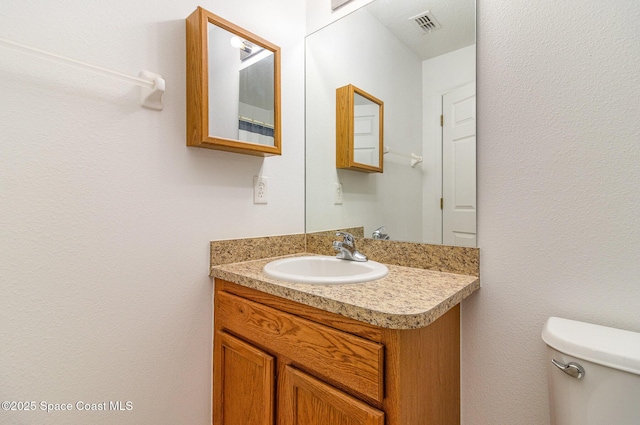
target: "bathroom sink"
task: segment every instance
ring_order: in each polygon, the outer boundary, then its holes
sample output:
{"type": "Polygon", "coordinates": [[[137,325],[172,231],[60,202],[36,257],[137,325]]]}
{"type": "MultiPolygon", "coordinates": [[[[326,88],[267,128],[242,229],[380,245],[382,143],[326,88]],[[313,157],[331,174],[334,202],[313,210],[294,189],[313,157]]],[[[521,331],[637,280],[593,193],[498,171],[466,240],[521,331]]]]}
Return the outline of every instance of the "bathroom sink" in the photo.
{"type": "Polygon", "coordinates": [[[373,261],[360,262],[344,260],[328,256],[302,256],[298,257],[291,257],[273,261],[264,266],[263,273],[269,277],[276,279],[297,283],[315,284],[324,285],[358,283],[367,282],[382,278],[388,274],[388,268],[383,264],[373,261]]]}

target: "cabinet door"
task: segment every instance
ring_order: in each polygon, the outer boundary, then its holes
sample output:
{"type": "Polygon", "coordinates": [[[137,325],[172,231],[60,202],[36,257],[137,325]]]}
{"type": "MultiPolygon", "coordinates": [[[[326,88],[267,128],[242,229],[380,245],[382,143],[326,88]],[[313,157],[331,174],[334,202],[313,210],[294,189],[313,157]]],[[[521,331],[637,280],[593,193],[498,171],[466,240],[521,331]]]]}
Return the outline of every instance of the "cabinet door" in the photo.
{"type": "Polygon", "coordinates": [[[384,413],[351,396],[344,393],[317,379],[290,366],[284,366],[280,371],[278,413],[278,425],[384,425],[384,413]]]}
{"type": "Polygon", "coordinates": [[[226,333],[218,331],[215,337],[214,347],[213,418],[213,425],[274,425],[274,372],[274,358],[249,344],[226,333]]]}

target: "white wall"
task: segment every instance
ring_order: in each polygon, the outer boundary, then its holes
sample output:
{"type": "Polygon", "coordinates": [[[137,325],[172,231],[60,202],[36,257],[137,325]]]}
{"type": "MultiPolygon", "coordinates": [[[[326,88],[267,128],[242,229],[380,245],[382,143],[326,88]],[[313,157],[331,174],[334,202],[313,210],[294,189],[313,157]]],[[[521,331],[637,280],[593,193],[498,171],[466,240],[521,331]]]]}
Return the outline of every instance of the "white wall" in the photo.
{"type": "Polygon", "coordinates": [[[422,65],[423,111],[423,165],[423,241],[427,243],[442,244],[442,211],[440,207],[440,199],[442,195],[442,128],[440,124],[440,116],[442,112],[442,96],[468,83],[475,81],[476,73],[476,45],[471,45],[424,61],[422,65]]]}
{"type": "Polygon", "coordinates": [[[464,425],[548,424],[544,347],[539,335],[546,318],[553,315],[640,331],[640,139],[640,1],[621,0],[605,3],[593,1],[524,1],[482,0],[478,2],[478,222],[482,290],[462,304],[462,387],[463,421],[464,425]]]}
{"type": "Polygon", "coordinates": [[[160,112],[140,108],[137,88],[0,47],[0,332],[0,400],[31,401],[57,403],[132,401],[131,412],[0,412],[0,423],[131,424],[210,424],[212,284],[208,274],[209,240],[304,232],[304,100],[303,96],[305,5],[297,0],[179,2],[166,0],[29,2],[4,0],[0,17],[0,36],[134,75],[142,69],[158,72],[166,79],[165,109],[160,112]],[[185,18],[199,5],[281,46],[282,52],[283,156],[264,158],[185,147],[185,18]],[[252,176],[261,173],[269,178],[269,205],[252,205],[252,176]]]}

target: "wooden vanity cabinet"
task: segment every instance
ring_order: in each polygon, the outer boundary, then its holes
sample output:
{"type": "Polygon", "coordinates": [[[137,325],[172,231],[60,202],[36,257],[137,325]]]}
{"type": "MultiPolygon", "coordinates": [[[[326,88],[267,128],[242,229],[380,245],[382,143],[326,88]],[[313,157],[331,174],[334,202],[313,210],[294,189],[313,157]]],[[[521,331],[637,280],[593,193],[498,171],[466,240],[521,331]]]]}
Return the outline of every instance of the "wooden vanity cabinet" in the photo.
{"type": "Polygon", "coordinates": [[[460,405],[459,306],[455,306],[434,322],[424,328],[405,330],[389,329],[372,325],[225,281],[216,278],[214,300],[213,412],[213,425],[456,425],[460,423],[460,405]]]}

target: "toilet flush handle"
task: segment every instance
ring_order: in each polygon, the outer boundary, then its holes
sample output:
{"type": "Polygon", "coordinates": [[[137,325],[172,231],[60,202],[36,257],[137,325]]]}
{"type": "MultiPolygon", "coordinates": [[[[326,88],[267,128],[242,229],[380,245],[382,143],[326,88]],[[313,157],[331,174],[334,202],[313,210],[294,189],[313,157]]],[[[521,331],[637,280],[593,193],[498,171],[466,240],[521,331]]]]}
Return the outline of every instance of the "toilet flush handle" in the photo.
{"type": "Polygon", "coordinates": [[[570,376],[574,378],[580,379],[585,375],[585,371],[583,367],[577,363],[573,362],[569,362],[568,364],[564,364],[559,362],[552,358],[551,362],[557,367],[564,372],[570,376]]]}

